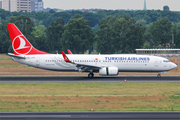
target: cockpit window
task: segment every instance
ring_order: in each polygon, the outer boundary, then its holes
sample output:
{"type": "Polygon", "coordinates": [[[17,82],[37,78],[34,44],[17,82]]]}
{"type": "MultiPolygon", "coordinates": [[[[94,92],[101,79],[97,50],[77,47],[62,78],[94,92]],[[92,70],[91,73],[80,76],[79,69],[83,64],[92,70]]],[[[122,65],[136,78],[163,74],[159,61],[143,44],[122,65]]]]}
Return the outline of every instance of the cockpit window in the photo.
{"type": "Polygon", "coordinates": [[[171,62],[168,60],[163,60],[163,62],[171,62]]]}

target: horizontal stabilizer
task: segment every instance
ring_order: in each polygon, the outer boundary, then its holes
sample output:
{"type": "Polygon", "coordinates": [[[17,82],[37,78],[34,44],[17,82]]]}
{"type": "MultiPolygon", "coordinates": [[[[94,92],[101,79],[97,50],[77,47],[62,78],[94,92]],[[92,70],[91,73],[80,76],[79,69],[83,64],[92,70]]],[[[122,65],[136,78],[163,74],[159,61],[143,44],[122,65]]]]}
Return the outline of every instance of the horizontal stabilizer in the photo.
{"type": "Polygon", "coordinates": [[[12,57],[15,57],[21,59],[26,59],[26,57],[19,55],[15,55],[11,53],[6,54],[12,57]]]}

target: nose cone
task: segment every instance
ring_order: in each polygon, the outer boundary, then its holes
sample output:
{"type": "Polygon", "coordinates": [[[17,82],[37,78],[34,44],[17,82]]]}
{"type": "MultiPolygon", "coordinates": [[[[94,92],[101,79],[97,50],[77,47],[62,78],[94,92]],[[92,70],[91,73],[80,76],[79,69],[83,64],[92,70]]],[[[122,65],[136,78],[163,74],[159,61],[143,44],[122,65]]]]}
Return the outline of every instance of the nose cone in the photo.
{"type": "Polygon", "coordinates": [[[178,66],[174,63],[170,63],[172,64],[172,68],[174,69],[178,66]]]}

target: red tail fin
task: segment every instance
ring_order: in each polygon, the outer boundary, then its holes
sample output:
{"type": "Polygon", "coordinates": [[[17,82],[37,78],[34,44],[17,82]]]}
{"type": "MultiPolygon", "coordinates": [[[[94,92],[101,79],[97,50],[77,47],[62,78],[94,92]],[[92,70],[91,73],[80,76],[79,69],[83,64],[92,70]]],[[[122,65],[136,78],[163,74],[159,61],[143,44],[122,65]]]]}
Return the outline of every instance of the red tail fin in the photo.
{"type": "Polygon", "coordinates": [[[42,54],[50,54],[42,51],[40,51],[34,48],[31,44],[26,38],[20,31],[13,23],[8,23],[7,25],[11,41],[15,56],[16,55],[22,55],[20,54],[27,55],[42,54]]]}

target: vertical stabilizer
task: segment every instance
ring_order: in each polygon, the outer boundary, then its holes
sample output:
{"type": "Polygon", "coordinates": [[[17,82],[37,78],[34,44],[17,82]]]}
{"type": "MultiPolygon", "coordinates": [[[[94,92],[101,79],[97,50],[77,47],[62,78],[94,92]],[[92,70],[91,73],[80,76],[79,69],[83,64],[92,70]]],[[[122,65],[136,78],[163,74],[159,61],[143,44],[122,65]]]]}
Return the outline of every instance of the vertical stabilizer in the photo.
{"type": "Polygon", "coordinates": [[[15,55],[27,55],[42,54],[50,54],[42,51],[40,51],[34,48],[31,44],[26,38],[20,31],[13,23],[8,23],[7,25],[11,41],[13,49],[15,55]]]}

